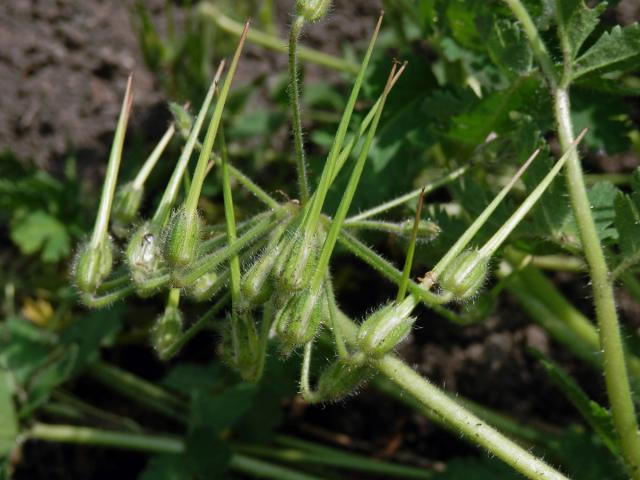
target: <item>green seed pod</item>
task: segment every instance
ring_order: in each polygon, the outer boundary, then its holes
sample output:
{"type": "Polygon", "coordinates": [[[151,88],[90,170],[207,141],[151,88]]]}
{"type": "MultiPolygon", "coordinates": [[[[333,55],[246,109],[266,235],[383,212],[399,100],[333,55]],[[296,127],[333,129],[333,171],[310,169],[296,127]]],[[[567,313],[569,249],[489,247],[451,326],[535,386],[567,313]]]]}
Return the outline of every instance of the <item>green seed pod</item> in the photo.
{"type": "Polygon", "coordinates": [[[265,350],[261,348],[259,336],[254,322],[249,314],[239,313],[235,319],[235,323],[230,327],[228,343],[230,343],[230,354],[227,354],[227,358],[232,367],[238,371],[241,376],[245,381],[254,382],[258,381],[262,371],[264,363],[265,350]]]}
{"type": "Polygon", "coordinates": [[[391,351],[403,340],[407,337],[410,332],[415,319],[411,314],[414,305],[407,302],[395,303],[395,302],[384,306],[368,317],[361,325],[358,331],[357,340],[359,347],[366,355],[375,359],[380,358],[391,351]]]}
{"type": "Polygon", "coordinates": [[[302,233],[297,233],[292,237],[282,240],[284,243],[280,257],[273,270],[274,277],[284,292],[289,292],[300,291],[308,287],[311,278],[315,271],[318,260],[320,249],[326,237],[326,231],[319,230],[310,235],[306,235],[302,233]]]}
{"type": "Polygon", "coordinates": [[[175,343],[181,336],[183,331],[183,316],[180,310],[174,307],[167,307],[162,315],[157,319],[156,323],[151,332],[151,337],[153,346],[160,359],[164,360],[168,358],[168,353],[175,343]]]}
{"type": "Polygon", "coordinates": [[[137,217],[142,200],[143,192],[143,188],[136,188],[133,182],[128,183],[123,185],[116,191],[111,215],[112,215],[113,222],[122,226],[127,226],[137,217]]]}
{"type": "Polygon", "coordinates": [[[319,401],[337,401],[353,393],[366,382],[373,375],[373,371],[367,364],[355,364],[342,360],[336,360],[327,367],[322,373],[318,381],[317,394],[319,401]]]}
{"type": "Polygon", "coordinates": [[[295,294],[276,314],[275,319],[276,331],[280,338],[283,352],[287,353],[297,347],[305,344],[314,338],[320,326],[329,315],[328,307],[328,303],[325,295],[314,295],[307,291],[303,291],[295,294]]]}
{"type": "Polygon", "coordinates": [[[187,288],[187,293],[191,299],[197,302],[203,302],[209,300],[221,290],[228,280],[228,274],[220,274],[214,271],[201,276],[187,288]]]}
{"type": "Polygon", "coordinates": [[[164,262],[161,249],[160,233],[158,228],[151,223],[147,222],[137,228],[131,237],[125,252],[126,261],[130,271],[133,282],[136,284],[138,296],[147,297],[155,293],[158,289],[148,286],[147,281],[158,273],[164,262]]]}
{"type": "Polygon", "coordinates": [[[243,276],[241,282],[241,289],[243,301],[248,307],[259,305],[267,301],[272,292],[272,286],[270,280],[274,266],[281,254],[284,246],[281,239],[288,225],[288,220],[278,226],[272,233],[266,246],[263,252],[260,256],[246,272],[243,276]]]}
{"type": "Polygon", "coordinates": [[[201,238],[201,231],[202,229],[201,220],[197,213],[190,214],[183,208],[179,208],[173,215],[168,225],[164,243],[164,254],[167,261],[172,267],[184,267],[189,265],[196,257],[201,238]]]}
{"type": "Polygon", "coordinates": [[[316,22],[323,18],[326,14],[331,5],[331,0],[296,0],[296,13],[301,16],[308,22],[316,22]]]}
{"type": "Polygon", "coordinates": [[[89,293],[94,293],[104,279],[108,276],[112,269],[113,263],[113,244],[111,238],[107,237],[101,242],[97,248],[93,248],[89,243],[81,247],[75,259],[73,274],[76,285],[82,292],[89,293]]]}
{"type": "Polygon", "coordinates": [[[452,295],[455,300],[462,301],[467,300],[476,295],[484,283],[488,273],[489,258],[483,256],[476,250],[466,250],[452,261],[439,278],[438,282],[443,291],[452,295]]]}

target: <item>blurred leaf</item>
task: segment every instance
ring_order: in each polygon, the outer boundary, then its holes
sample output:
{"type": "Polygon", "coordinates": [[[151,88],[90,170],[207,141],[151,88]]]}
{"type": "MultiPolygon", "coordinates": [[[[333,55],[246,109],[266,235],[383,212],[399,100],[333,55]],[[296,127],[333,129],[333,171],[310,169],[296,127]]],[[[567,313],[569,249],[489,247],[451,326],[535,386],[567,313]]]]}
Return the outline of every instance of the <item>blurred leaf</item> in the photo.
{"type": "Polygon", "coordinates": [[[533,354],[537,357],[549,377],[552,381],[562,392],[578,411],[612,453],[618,455],[620,451],[615,431],[613,425],[610,411],[600,405],[589,397],[573,378],[566,373],[560,366],[538,351],[532,350],[533,354]]]}
{"type": "Polygon", "coordinates": [[[525,34],[521,30],[518,23],[507,20],[497,19],[493,24],[487,43],[487,47],[489,55],[494,62],[500,67],[511,73],[519,75],[527,73],[532,68],[533,55],[525,34]]]}
{"type": "Polygon", "coordinates": [[[596,95],[591,91],[584,89],[576,89],[572,94],[572,120],[576,133],[584,128],[589,128],[589,132],[582,143],[586,145],[592,150],[596,150],[600,154],[613,154],[627,151],[630,145],[629,134],[635,128],[628,114],[629,110],[626,99],[613,97],[609,95],[596,95]]]}
{"type": "MultiPolygon", "coordinates": [[[[566,192],[566,180],[558,175],[553,181],[536,204],[519,230],[543,238],[547,237],[558,240],[562,239],[565,227],[572,215],[571,208],[566,192]]],[[[549,157],[547,152],[543,152],[532,164],[522,178],[528,191],[532,191],[540,182],[553,166],[553,160],[549,157]]]]}
{"type": "Polygon", "coordinates": [[[9,455],[14,447],[15,440],[18,434],[18,424],[12,398],[12,390],[10,384],[10,376],[8,371],[0,364],[0,419],[2,419],[0,422],[0,459],[9,455]]]}
{"type": "Polygon", "coordinates": [[[213,395],[206,391],[198,390],[193,393],[190,411],[189,426],[190,430],[195,431],[201,428],[205,428],[210,430],[219,434],[233,426],[238,419],[240,419],[251,406],[253,401],[256,390],[255,386],[248,384],[240,383],[226,389],[219,393],[213,395]]]}
{"type": "Polygon", "coordinates": [[[585,480],[622,480],[628,478],[623,469],[623,463],[609,452],[603,444],[600,437],[582,432],[575,428],[571,428],[558,438],[552,456],[559,458],[570,478],[585,480]]]}
{"type": "Polygon", "coordinates": [[[636,23],[625,27],[615,26],[610,32],[606,32],[582,55],[575,62],[573,74],[574,79],[587,74],[602,74],[606,72],[617,70],[631,71],[640,65],[640,25],[636,23]]]}
{"type": "Polygon", "coordinates": [[[26,213],[20,216],[13,222],[11,230],[11,238],[18,246],[23,254],[31,254],[41,251],[41,257],[44,262],[56,262],[67,256],[70,252],[70,240],[69,235],[64,225],[56,218],[42,211],[36,211],[32,213],[26,213]]]}
{"type": "Polygon", "coordinates": [[[606,8],[606,3],[599,3],[593,8],[589,8],[585,5],[584,0],[561,0],[556,2],[559,35],[568,48],[568,52],[571,60],[575,59],[583,43],[594,30],[599,22],[599,16],[603,13],[606,8]]]}
{"type": "Polygon", "coordinates": [[[453,117],[452,126],[448,134],[449,137],[472,146],[476,146],[483,142],[491,132],[499,133],[510,128],[513,122],[512,113],[521,110],[531,113],[545,96],[541,89],[539,78],[532,76],[519,78],[507,89],[494,92],[481,100],[462,114],[453,117]]]}

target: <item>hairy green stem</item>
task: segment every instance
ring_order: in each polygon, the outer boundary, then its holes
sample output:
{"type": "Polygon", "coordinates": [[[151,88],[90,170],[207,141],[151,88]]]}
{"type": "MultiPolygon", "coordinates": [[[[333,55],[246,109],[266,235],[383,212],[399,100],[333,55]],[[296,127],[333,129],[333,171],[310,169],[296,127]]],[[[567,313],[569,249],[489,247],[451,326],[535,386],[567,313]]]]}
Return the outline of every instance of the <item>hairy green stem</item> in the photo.
{"type": "MultiPolygon", "coordinates": [[[[580,160],[579,153],[574,149],[570,154],[566,169],[569,195],[584,253],[589,269],[601,345],[603,352],[604,375],[614,423],[621,443],[623,455],[628,470],[633,479],[640,479],[640,436],[627,371],[623,346],[609,271],[591,211],[580,160]]],[[[572,123],[569,94],[568,90],[571,78],[568,51],[564,50],[565,72],[559,85],[552,60],[528,12],[520,0],[505,0],[515,16],[524,28],[533,51],[551,88],[553,97],[555,118],[561,147],[566,153],[574,139],[574,132],[572,123]]]]}
{"type": "Polygon", "coordinates": [[[306,169],[301,117],[301,106],[298,61],[298,46],[299,38],[306,19],[299,14],[294,20],[291,26],[289,41],[289,62],[288,66],[289,78],[289,92],[294,143],[296,164],[300,198],[302,205],[306,204],[309,198],[309,188],[306,169]]]}
{"type": "MultiPolygon", "coordinates": [[[[574,150],[571,154],[567,166],[567,179],[569,195],[589,269],[601,344],[603,351],[605,380],[615,426],[620,439],[623,453],[629,471],[634,479],[640,479],[640,437],[625,361],[624,351],[617,314],[612,285],[609,280],[609,272],[602,247],[597,232],[585,186],[578,152],[574,150]]],[[[573,140],[573,129],[571,121],[568,90],[557,88],[554,93],[554,104],[560,142],[563,150],[567,150],[573,140]]]]}
{"type": "MultiPolygon", "coordinates": [[[[396,357],[389,354],[376,363],[376,368],[399,388],[414,397],[441,419],[446,426],[475,444],[485,449],[530,479],[535,480],[568,480],[565,476],[499,432],[459,404],[449,396],[396,357]]],[[[357,329],[350,319],[343,314],[340,317],[340,322],[349,342],[354,343],[357,329]]]]}

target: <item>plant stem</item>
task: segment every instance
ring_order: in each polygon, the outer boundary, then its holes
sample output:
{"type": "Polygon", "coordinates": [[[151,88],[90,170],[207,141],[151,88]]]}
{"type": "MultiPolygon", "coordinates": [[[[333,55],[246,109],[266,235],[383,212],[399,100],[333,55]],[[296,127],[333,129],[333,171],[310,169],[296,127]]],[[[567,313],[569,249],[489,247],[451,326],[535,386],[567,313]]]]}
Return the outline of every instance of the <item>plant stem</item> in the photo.
{"type": "MultiPolygon", "coordinates": [[[[220,132],[219,143],[221,154],[223,198],[227,237],[227,242],[230,247],[237,239],[235,216],[230,176],[228,155],[223,126],[220,124],[220,132]]],[[[229,258],[231,296],[233,305],[237,305],[240,293],[240,264],[238,255],[237,253],[229,258]]]]}
{"type": "MultiPolygon", "coordinates": [[[[339,71],[351,74],[356,74],[359,66],[345,60],[308,48],[300,47],[298,53],[301,59],[314,63],[339,71]]],[[[213,21],[221,29],[236,36],[240,35],[242,31],[242,24],[225,15],[216,7],[212,3],[206,2],[201,2],[198,8],[201,15],[213,21]]],[[[248,34],[247,41],[284,54],[288,53],[288,48],[285,41],[276,36],[270,35],[253,28],[248,34]]]]}
{"type": "Polygon", "coordinates": [[[419,223],[421,219],[421,215],[424,202],[424,188],[420,195],[416,211],[414,224],[408,249],[402,274],[402,278],[399,287],[396,299],[396,303],[400,303],[404,298],[406,294],[407,288],[410,278],[411,269],[413,265],[413,260],[417,238],[419,223]]]}
{"type": "MultiPolygon", "coordinates": [[[[608,268],[591,211],[578,151],[572,149],[567,165],[567,183],[571,203],[589,270],[592,286],[596,315],[598,321],[600,342],[603,352],[604,375],[614,423],[620,439],[624,459],[629,472],[634,479],[640,479],[640,436],[628,377],[613,291],[608,268]]],[[[566,153],[574,139],[574,132],[572,123],[568,88],[571,80],[571,60],[568,56],[568,52],[564,49],[565,70],[559,86],[551,58],[528,12],[520,0],[505,0],[524,28],[533,51],[551,88],[554,102],[554,111],[560,144],[566,153]]]]}
{"type": "Polygon", "coordinates": [[[350,217],[345,220],[345,226],[352,223],[369,218],[403,204],[419,196],[422,190],[424,190],[425,195],[438,188],[446,184],[451,182],[459,177],[469,170],[471,165],[467,164],[456,169],[443,177],[405,194],[375,207],[350,217]]]}
{"type": "MultiPolygon", "coordinates": [[[[55,442],[102,446],[160,454],[184,454],[186,447],[184,442],[181,438],[175,437],[108,431],[91,428],[68,425],[56,425],[37,423],[27,432],[28,439],[41,440],[55,442]]],[[[229,465],[231,469],[262,478],[277,480],[322,480],[317,477],[298,472],[241,454],[235,454],[231,457],[229,465]]]]}
{"type": "MultiPolygon", "coordinates": [[[[532,480],[568,480],[566,477],[497,431],[492,427],[460,405],[454,400],[395,356],[389,354],[376,363],[376,368],[384,375],[401,389],[414,397],[439,417],[445,425],[486,450],[532,480]]],[[[339,316],[342,329],[351,343],[355,342],[357,328],[347,316],[343,314],[339,316]]]]}
{"type": "Polygon", "coordinates": [[[306,204],[309,198],[309,188],[306,169],[301,118],[300,86],[299,82],[298,59],[298,42],[305,20],[303,16],[299,15],[294,19],[290,30],[289,45],[289,62],[288,66],[289,78],[289,92],[291,111],[295,153],[300,198],[302,206],[306,204]]]}
{"type": "Polygon", "coordinates": [[[235,470],[259,478],[263,478],[277,480],[322,480],[322,478],[288,469],[279,465],[273,464],[244,455],[240,454],[234,454],[230,461],[230,467],[235,470]]]}
{"type": "Polygon", "coordinates": [[[270,208],[274,210],[280,207],[280,204],[267,193],[248,177],[248,176],[232,165],[229,165],[230,174],[236,178],[242,185],[270,208]]]}
{"type": "Polygon", "coordinates": [[[113,366],[100,362],[95,362],[89,367],[88,372],[94,379],[114,389],[123,395],[156,411],[170,418],[182,423],[186,420],[186,404],[157,386],[125,371],[113,366]]]}
{"type": "Polygon", "coordinates": [[[216,314],[226,305],[230,298],[229,294],[225,294],[204,314],[179,337],[164,354],[164,359],[169,359],[174,356],[199,332],[205,327],[207,323],[214,319],[216,314]]]}
{"type": "Polygon", "coordinates": [[[161,156],[172,137],[175,131],[175,127],[172,123],[151,153],[136,176],[133,182],[133,188],[138,190],[142,189],[148,177],[156,165],[161,156]]]}
{"type": "Polygon", "coordinates": [[[111,149],[99,207],[91,240],[91,248],[98,249],[105,238],[107,234],[110,213],[117,182],[119,168],[122,156],[122,152],[127,125],[132,104],[132,76],[129,76],[123,101],[111,149]]]}
{"type": "Polygon", "coordinates": [[[27,432],[28,437],[33,439],[57,442],[96,445],[156,453],[175,454],[180,454],[184,452],[185,448],[183,441],[178,438],[153,435],[148,435],[110,431],[67,425],[53,425],[37,423],[27,432]]]}
{"type": "MultiPolygon", "coordinates": [[[[617,314],[612,285],[609,280],[609,273],[604,254],[597,232],[584,182],[579,154],[574,149],[567,164],[567,180],[569,194],[585,255],[589,268],[595,307],[599,328],[600,341],[603,351],[605,380],[615,426],[620,439],[623,453],[629,471],[634,479],[640,479],[640,438],[625,361],[624,352],[617,314]]],[[[560,142],[563,150],[567,150],[573,139],[573,130],[570,114],[569,91],[558,88],[554,93],[554,104],[560,142]]]]}

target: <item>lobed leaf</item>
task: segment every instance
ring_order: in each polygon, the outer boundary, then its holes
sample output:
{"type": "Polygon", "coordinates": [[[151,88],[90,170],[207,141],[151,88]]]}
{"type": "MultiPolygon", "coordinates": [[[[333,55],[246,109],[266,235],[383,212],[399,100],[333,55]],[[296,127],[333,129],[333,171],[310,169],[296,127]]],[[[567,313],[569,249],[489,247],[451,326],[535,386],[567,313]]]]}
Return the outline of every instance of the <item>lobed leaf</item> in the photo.
{"type": "Polygon", "coordinates": [[[571,60],[575,59],[582,45],[599,23],[599,17],[606,8],[606,3],[600,3],[591,9],[585,5],[584,0],[560,0],[556,2],[557,8],[558,31],[561,41],[567,50],[568,55],[571,60]]]}
{"type": "Polygon", "coordinates": [[[630,71],[640,66],[640,25],[636,23],[625,27],[616,26],[609,32],[605,32],[587,51],[575,61],[573,75],[573,79],[589,74],[595,73],[600,74],[617,70],[630,71]]]}

